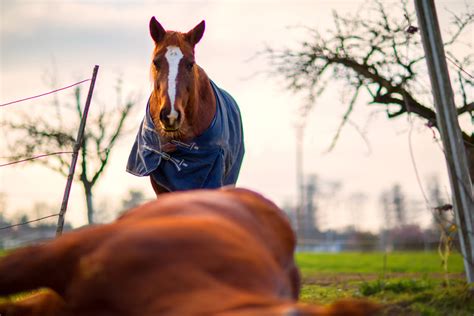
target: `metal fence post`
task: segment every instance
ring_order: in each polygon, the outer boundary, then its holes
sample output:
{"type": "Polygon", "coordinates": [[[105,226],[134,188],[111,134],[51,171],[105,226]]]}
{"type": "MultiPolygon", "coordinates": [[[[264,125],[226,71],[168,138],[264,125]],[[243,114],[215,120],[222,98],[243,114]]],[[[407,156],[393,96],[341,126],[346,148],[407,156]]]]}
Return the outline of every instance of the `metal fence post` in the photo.
{"type": "Polygon", "coordinates": [[[90,85],[89,90],[80,124],[73,151],[73,153],[65,190],[59,215],[56,234],[57,237],[61,235],[63,230],[65,215],[67,208],[71,187],[74,176],[79,151],[82,145],[85,127],[87,119],[89,109],[92,97],[99,66],[95,65],[90,85]]]}
{"type": "Polygon", "coordinates": [[[415,0],[416,10],[429,72],[432,89],[437,115],[437,121],[445,151],[456,217],[462,254],[463,254],[467,280],[473,287],[474,277],[474,222],[473,215],[474,209],[473,194],[466,154],[458,121],[454,99],[447,67],[445,54],[435,7],[433,0],[415,0]]]}

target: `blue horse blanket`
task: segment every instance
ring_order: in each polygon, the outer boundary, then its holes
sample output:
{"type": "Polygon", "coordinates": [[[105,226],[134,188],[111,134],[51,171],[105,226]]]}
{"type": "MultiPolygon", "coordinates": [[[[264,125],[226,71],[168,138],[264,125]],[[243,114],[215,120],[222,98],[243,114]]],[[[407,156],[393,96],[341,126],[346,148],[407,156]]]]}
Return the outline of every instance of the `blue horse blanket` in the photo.
{"type": "Polygon", "coordinates": [[[155,182],[170,191],[186,190],[204,188],[216,188],[236,183],[239,173],[244,154],[243,131],[240,112],[237,103],[226,91],[218,87],[210,81],[216,100],[216,113],[210,126],[205,132],[188,143],[170,141],[176,145],[177,150],[171,153],[166,153],[161,150],[160,140],[151,116],[148,102],[145,116],[140,127],[131,151],[126,168],[127,172],[137,176],[151,176],[155,182]]]}

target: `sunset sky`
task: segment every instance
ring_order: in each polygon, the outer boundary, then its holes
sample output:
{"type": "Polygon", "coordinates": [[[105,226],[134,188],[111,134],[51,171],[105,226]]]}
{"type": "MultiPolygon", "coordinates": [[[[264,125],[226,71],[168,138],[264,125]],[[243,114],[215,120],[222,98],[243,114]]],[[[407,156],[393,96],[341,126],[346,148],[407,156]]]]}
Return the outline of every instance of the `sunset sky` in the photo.
{"type": "MultiPolygon", "coordinates": [[[[91,76],[93,65],[101,65],[91,110],[91,116],[101,103],[113,111],[114,87],[118,77],[122,77],[124,94],[134,93],[142,96],[141,103],[126,125],[130,133],[120,141],[112,154],[110,163],[95,193],[97,207],[106,203],[109,209],[116,210],[130,189],[143,189],[151,198],[153,194],[148,179],[135,177],[125,172],[126,161],[150,92],[149,67],[153,44],[148,31],[148,20],[154,15],[167,30],[188,31],[202,20],[206,20],[206,30],[203,38],[196,48],[196,61],[219,86],[230,92],[240,105],[244,123],[246,153],[238,184],[262,193],[280,205],[296,203],[295,148],[296,144],[295,127],[299,121],[298,108],[303,105],[303,99],[285,90],[281,80],[261,73],[270,70],[267,61],[255,55],[267,45],[275,48],[294,47],[306,34],[302,26],[316,27],[322,32],[331,28],[331,13],[334,9],[340,14],[354,12],[367,1],[261,1],[217,1],[73,1],[30,0],[28,1],[1,1],[0,66],[0,104],[51,90],[45,79],[55,70],[58,88],[91,76]]],[[[406,116],[388,122],[384,113],[362,103],[357,105],[352,117],[354,123],[364,128],[366,141],[352,125],[346,126],[335,149],[331,153],[326,152],[343,114],[348,100],[337,86],[331,85],[323,97],[317,101],[307,120],[304,141],[304,169],[306,174],[316,174],[324,181],[339,181],[342,185],[332,202],[321,206],[320,221],[324,228],[338,228],[351,224],[366,229],[377,229],[382,221],[378,204],[379,194],[399,182],[408,197],[420,201],[422,214],[415,219],[426,224],[430,212],[423,207],[422,194],[414,172],[409,150],[409,122],[406,116]],[[367,194],[366,204],[358,208],[343,201],[360,193],[367,194]]],[[[25,164],[0,169],[0,191],[7,195],[7,214],[13,217],[15,212],[29,209],[37,201],[45,201],[59,209],[65,183],[64,178],[39,165],[25,164]]],[[[411,135],[415,159],[422,182],[437,174],[447,196],[449,188],[443,155],[424,122],[414,119],[411,135]]],[[[82,188],[77,181],[73,186],[67,220],[78,226],[84,224],[86,219],[82,188]]],[[[28,109],[29,113],[41,112],[41,106],[52,101],[52,96],[0,108],[2,120],[15,111],[28,109]]],[[[463,10],[465,1],[436,1],[442,28],[446,28],[450,20],[446,8],[455,12],[463,10]]],[[[72,90],[59,93],[60,100],[72,100],[72,90]]],[[[474,44],[474,31],[471,27],[464,39],[474,44]]],[[[1,157],[5,157],[3,140],[9,136],[2,133],[0,140],[1,157]]]]}

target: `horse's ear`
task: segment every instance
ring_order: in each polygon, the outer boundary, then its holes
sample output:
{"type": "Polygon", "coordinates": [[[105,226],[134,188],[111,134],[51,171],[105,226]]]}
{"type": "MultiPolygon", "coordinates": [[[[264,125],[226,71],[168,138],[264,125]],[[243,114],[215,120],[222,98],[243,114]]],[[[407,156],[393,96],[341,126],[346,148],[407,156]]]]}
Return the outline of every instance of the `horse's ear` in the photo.
{"type": "Polygon", "coordinates": [[[166,33],[165,29],[162,26],[156,19],[154,16],[153,16],[150,21],[149,25],[150,31],[151,36],[156,43],[158,43],[162,41],[166,33]]]}
{"type": "Polygon", "coordinates": [[[185,35],[186,40],[194,46],[195,45],[200,41],[204,33],[205,29],[205,21],[203,20],[185,35]]]}

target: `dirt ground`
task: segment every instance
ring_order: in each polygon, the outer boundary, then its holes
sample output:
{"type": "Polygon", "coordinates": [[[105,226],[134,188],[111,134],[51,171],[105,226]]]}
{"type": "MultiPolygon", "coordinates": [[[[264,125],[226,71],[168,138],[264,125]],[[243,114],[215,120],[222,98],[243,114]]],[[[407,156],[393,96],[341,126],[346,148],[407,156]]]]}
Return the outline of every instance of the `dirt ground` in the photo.
{"type": "MultiPolygon", "coordinates": [[[[319,274],[313,274],[310,276],[302,276],[303,284],[325,286],[333,286],[336,284],[347,284],[355,282],[363,282],[374,281],[378,279],[421,279],[425,278],[441,280],[445,278],[445,274],[441,273],[388,273],[383,276],[381,274],[359,273],[321,273],[319,274]]],[[[449,279],[464,279],[464,273],[449,273],[448,275],[449,279]]]]}

